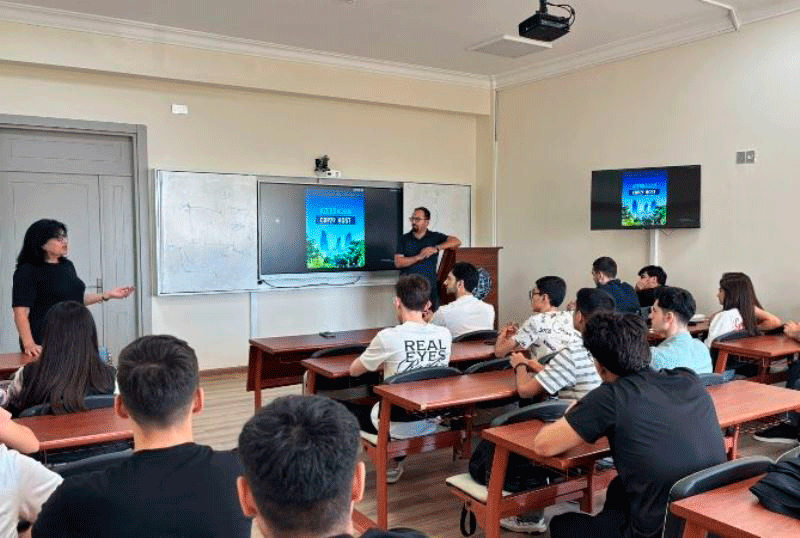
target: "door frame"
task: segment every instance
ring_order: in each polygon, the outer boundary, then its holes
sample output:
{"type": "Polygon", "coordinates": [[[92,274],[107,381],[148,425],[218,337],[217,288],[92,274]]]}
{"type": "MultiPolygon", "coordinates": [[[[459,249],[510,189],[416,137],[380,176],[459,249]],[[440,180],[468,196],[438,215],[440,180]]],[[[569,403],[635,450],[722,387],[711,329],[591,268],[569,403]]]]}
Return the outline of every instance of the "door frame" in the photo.
{"type": "Polygon", "coordinates": [[[138,313],[137,320],[137,337],[152,333],[152,258],[152,244],[151,240],[153,228],[152,195],[153,190],[148,170],[146,126],[142,125],[42,117],[0,114],[0,129],[10,129],[81,134],[122,136],[131,140],[133,153],[133,175],[134,255],[136,286],[134,297],[138,313]]]}

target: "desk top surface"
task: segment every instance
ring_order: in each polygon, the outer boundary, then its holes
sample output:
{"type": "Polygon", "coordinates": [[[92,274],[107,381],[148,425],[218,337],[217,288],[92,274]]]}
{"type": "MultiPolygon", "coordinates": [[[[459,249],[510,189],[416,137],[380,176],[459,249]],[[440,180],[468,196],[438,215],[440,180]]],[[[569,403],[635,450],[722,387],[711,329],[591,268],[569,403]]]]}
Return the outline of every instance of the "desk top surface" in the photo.
{"type": "Polygon", "coordinates": [[[84,446],[99,443],[131,439],[133,435],[130,419],[124,419],[116,415],[113,408],[100,409],[62,415],[48,415],[13,419],[18,423],[29,427],[40,441],[40,450],[50,450],[84,446]]]}
{"type": "MultiPolygon", "coordinates": [[[[328,378],[335,379],[349,376],[349,367],[352,362],[360,354],[343,355],[313,359],[306,359],[300,362],[306,368],[328,378]]],[[[494,347],[481,341],[453,342],[450,362],[451,364],[466,361],[481,359],[491,359],[494,355],[494,347]]]]}
{"type": "Polygon", "coordinates": [[[375,393],[392,403],[411,411],[422,411],[442,409],[513,397],[517,394],[514,373],[511,369],[493,372],[464,375],[446,378],[412,382],[393,385],[378,385],[373,388],[375,393]]]}
{"type": "Polygon", "coordinates": [[[293,352],[313,352],[317,350],[346,345],[367,345],[382,328],[372,328],[348,331],[333,332],[334,337],[326,338],[316,334],[250,339],[249,344],[271,354],[293,352]]]}
{"type": "Polygon", "coordinates": [[[20,352],[15,352],[13,353],[8,353],[0,354],[0,379],[4,379],[15,372],[17,369],[34,360],[35,359],[20,352]]]}
{"type": "Polygon", "coordinates": [[[583,442],[579,445],[561,454],[551,457],[542,456],[533,451],[533,440],[544,425],[543,421],[534,420],[525,422],[485,429],[481,436],[499,446],[503,446],[513,452],[549,467],[561,470],[566,470],[576,467],[588,465],[599,459],[609,455],[610,451],[607,438],[602,438],[593,444],[583,442]]]}
{"type": "Polygon", "coordinates": [[[716,386],[708,387],[708,391],[714,401],[720,425],[723,428],[792,410],[800,409],[800,391],[794,390],[742,380],[738,380],[716,386]]]}
{"type": "Polygon", "coordinates": [[[727,351],[732,354],[736,354],[753,357],[764,357],[771,358],[789,355],[800,352],[800,343],[784,335],[765,335],[724,342],[716,342],[712,345],[717,349],[727,351]]]}
{"type": "Polygon", "coordinates": [[[764,476],[756,477],[673,502],[670,509],[675,515],[697,524],[706,529],[731,538],[758,538],[762,537],[785,538],[800,536],[800,520],[769,511],[760,505],[756,497],[749,491],[750,487],[764,476]]]}

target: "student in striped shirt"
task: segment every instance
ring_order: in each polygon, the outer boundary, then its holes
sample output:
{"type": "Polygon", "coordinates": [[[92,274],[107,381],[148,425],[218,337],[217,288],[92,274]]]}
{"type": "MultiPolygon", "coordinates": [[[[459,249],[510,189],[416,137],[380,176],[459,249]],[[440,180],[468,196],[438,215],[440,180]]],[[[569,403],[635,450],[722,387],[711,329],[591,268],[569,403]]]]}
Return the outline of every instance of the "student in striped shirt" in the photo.
{"type": "MultiPolygon", "coordinates": [[[[581,333],[589,316],[599,311],[615,311],[615,300],[608,292],[595,288],[583,288],[577,292],[572,335],[565,345],[545,366],[536,359],[528,359],[520,352],[511,353],[511,364],[515,371],[518,392],[521,398],[531,398],[545,393],[563,399],[579,400],[602,383],[592,358],[584,346],[581,333]]],[[[514,532],[531,533],[544,533],[547,529],[542,510],[516,516],[503,518],[500,523],[503,528],[514,532]]]]}

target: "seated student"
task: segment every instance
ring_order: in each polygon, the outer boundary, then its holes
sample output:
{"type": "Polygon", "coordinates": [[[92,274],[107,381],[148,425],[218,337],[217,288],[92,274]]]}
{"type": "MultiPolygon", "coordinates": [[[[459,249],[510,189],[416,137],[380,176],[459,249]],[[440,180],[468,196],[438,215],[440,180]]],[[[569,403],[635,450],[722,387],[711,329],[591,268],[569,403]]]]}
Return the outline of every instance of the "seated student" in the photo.
{"type": "Polygon", "coordinates": [[[571,312],[565,311],[559,311],[558,307],[562,304],[566,294],[566,282],[558,276],[546,276],[537,280],[534,288],[528,293],[533,313],[519,329],[516,324],[510,324],[503,329],[498,336],[495,346],[495,356],[504,357],[513,351],[527,350],[534,359],[566,347],[565,343],[569,340],[574,331],[571,312]]]}
{"type": "Polygon", "coordinates": [[[692,295],[685,289],[674,287],[658,287],[656,293],[656,300],[650,315],[651,324],[654,331],[661,333],[667,337],[658,346],[650,348],[651,358],[651,367],[656,370],[683,367],[691,369],[696,373],[709,373],[713,371],[710,353],[707,347],[698,339],[692,337],[688,329],[688,323],[695,312],[696,306],[692,295]]]}
{"type": "Polygon", "coordinates": [[[54,414],[72,413],[83,409],[85,396],[100,394],[112,394],[115,388],[113,367],[100,359],[96,327],[91,313],[83,304],[73,301],[65,301],[52,306],[45,317],[42,350],[38,359],[19,369],[14,376],[4,405],[16,414],[27,408],[44,403],[49,404],[54,414]]]}
{"type": "Polygon", "coordinates": [[[639,279],[635,284],[635,288],[639,302],[641,307],[651,307],[654,303],[656,290],[666,285],[667,275],[661,266],[649,265],[642,268],[638,273],[639,279]]]}
{"type": "MultiPolygon", "coordinates": [[[[614,300],[607,292],[594,288],[584,288],[578,291],[576,299],[576,309],[573,315],[573,320],[575,329],[573,338],[568,341],[567,348],[561,351],[545,365],[541,365],[536,359],[526,359],[522,353],[516,352],[511,354],[511,363],[515,371],[518,394],[524,398],[532,398],[543,393],[563,399],[578,400],[600,385],[601,381],[592,359],[584,346],[581,333],[587,319],[597,311],[613,311],[615,307],[614,300]]],[[[542,533],[548,529],[542,511],[535,512],[504,518],[499,522],[502,527],[513,532],[542,533]]]]}
{"type": "Polygon", "coordinates": [[[591,274],[597,287],[611,294],[615,298],[617,311],[636,314],[640,313],[640,306],[638,298],[634,289],[631,285],[616,278],[617,274],[617,264],[611,257],[600,257],[593,262],[591,274]]]}
{"type": "Polygon", "coordinates": [[[551,538],[602,536],[606,537],[653,538],[661,536],[670,487],[678,480],[694,472],[724,462],[726,458],[723,439],[712,399],[693,372],[683,368],[657,371],[651,369],[646,325],[640,316],[615,313],[598,313],[587,320],[583,334],[584,343],[594,359],[603,384],[580,400],[559,420],[544,427],[534,440],[533,450],[545,456],[555,456],[583,442],[593,443],[603,436],[608,438],[618,475],[609,485],[603,510],[595,517],[586,514],[572,513],[555,516],[550,523],[551,538]]]}
{"type": "MultiPolygon", "coordinates": [[[[451,334],[446,328],[426,323],[423,318],[423,311],[430,306],[430,286],[426,278],[416,274],[401,276],[395,286],[396,294],[394,301],[399,325],[381,330],[373,339],[367,349],[350,364],[349,373],[353,378],[382,369],[385,379],[402,372],[428,367],[448,366],[452,343],[451,334]]],[[[410,422],[395,422],[390,425],[390,435],[394,438],[408,438],[432,433],[437,428],[434,419],[410,422]]],[[[379,404],[375,404],[367,416],[352,406],[350,410],[356,413],[363,430],[377,434],[379,404]]],[[[394,460],[387,474],[387,481],[392,484],[399,479],[403,469],[399,461],[394,460]]]]}
{"type": "Polygon", "coordinates": [[[493,330],[495,314],[493,306],[478,299],[472,293],[478,284],[479,276],[477,269],[471,264],[464,262],[457,262],[445,281],[447,292],[456,297],[455,301],[442,306],[435,312],[430,320],[433,324],[446,327],[451,333],[454,338],[466,333],[481,330],[493,330]]]}
{"type": "Polygon", "coordinates": [[[20,453],[30,453],[38,451],[39,443],[32,431],[25,426],[18,425],[11,420],[11,413],[0,408],[0,537],[16,537],[19,522],[35,522],[43,504],[62,481],[59,475],[51,471],[38,462],[20,453]]]}
{"type": "Polygon", "coordinates": [[[761,330],[772,330],[781,326],[781,322],[778,317],[764,310],[756,295],[751,279],[746,274],[739,272],[728,272],[723,274],[719,284],[719,289],[717,297],[724,310],[712,315],[706,344],[710,347],[715,338],[733,331],[744,330],[751,336],[759,335],[761,330]]]}
{"type": "MultiPolygon", "coordinates": [[[[761,430],[753,434],[753,438],[762,442],[776,443],[794,445],[800,444],[800,415],[796,412],[790,412],[787,420],[779,423],[774,426],[761,430]]],[[[790,364],[786,382],[786,388],[800,390],[800,361],[795,360],[790,364]]],[[[784,334],[788,337],[800,342],[800,324],[793,321],[787,321],[784,327],[784,334]]]]}
{"type": "Polygon", "coordinates": [[[134,437],[134,454],[123,462],[99,471],[67,478],[46,503],[32,530],[33,537],[79,537],[92,536],[140,538],[145,536],[250,537],[251,525],[239,509],[235,483],[242,471],[237,456],[231,451],[216,451],[193,442],[192,415],[203,411],[204,393],[198,385],[199,377],[197,358],[194,350],[185,342],[167,334],[140,337],[124,348],[119,356],[117,376],[120,392],[115,401],[115,411],[121,418],[130,418],[134,437]]]}
{"type": "MultiPolygon", "coordinates": [[[[243,427],[238,444],[244,472],[236,482],[242,511],[250,518],[254,518],[263,538],[353,538],[352,515],[354,504],[362,499],[365,485],[365,465],[359,460],[360,448],[359,424],[341,403],[319,396],[304,396],[287,396],[276,399],[258,411],[243,427]]],[[[361,538],[424,538],[423,534],[407,529],[384,530],[370,528],[361,538]]]]}

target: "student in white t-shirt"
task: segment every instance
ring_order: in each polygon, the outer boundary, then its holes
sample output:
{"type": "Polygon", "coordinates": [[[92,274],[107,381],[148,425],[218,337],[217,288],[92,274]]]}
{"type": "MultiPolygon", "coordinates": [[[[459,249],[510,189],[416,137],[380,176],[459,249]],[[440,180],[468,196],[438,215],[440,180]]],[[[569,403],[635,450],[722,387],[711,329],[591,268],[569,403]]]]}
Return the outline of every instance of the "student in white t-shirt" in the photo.
{"type": "MultiPolygon", "coordinates": [[[[394,301],[399,325],[381,330],[374,338],[366,350],[351,364],[349,372],[352,377],[357,377],[366,373],[382,370],[385,379],[397,374],[416,369],[430,367],[447,366],[450,358],[452,342],[452,336],[446,328],[426,323],[423,318],[423,311],[430,306],[430,285],[426,279],[416,274],[401,276],[395,287],[396,295],[394,301]]],[[[433,419],[413,422],[394,423],[390,424],[390,435],[394,438],[407,438],[435,432],[436,425],[433,419]]],[[[371,409],[370,422],[365,421],[363,417],[359,417],[362,428],[368,431],[371,422],[371,433],[377,433],[378,419],[378,403],[371,409]]],[[[399,461],[395,460],[394,465],[387,471],[387,481],[392,484],[399,479],[402,469],[399,461]]]]}
{"type": "Polygon", "coordinates": [[[724,310],[713,315],[711,319],[708,336],[705,342],[709,347],[717,337],[733,331],[744,330],[751,336],[759,334],[761,330],[771,330],[780,327],[782,323],[778,317],[764,310],[756,295],[751,279],[746,274],[739,272],[728,272],[721,276],[717,297],[724,310]]]}
{"type": "Polygon", "coordinates": [[[495,311],[493,306],[478,299],[472,293],[478,284],[479,276],[477,269],[471,264],[466,262],[457,262],[445,281],[447,292],[456,297],[455,301],[442,306],[435,312],[430,320],[433,324],[446,327],[451,333],[454,338],[466,333],[481,330],[490,330],[494,328],[495,311]]]}
{"type": "Polygon", "coordinates": [[[5,538],[18,537],[17,526],[20,521],[34,522],[45,502],[62,481],[60,476],[46,468],[40,463],[18,452],[17,450],[28,453],[38,451],[39,442],[29,428],[14,423],[9,412],[0,408],[0,537],[5,538]]]}
{"type": "Polygon", "coordinates": [[[536,280],[536,286],[529,292],[529,296],[534,314],[520,327],[515,324],[508,325],[500,333],[495,345],[495,356],[504,357],[513,351],[529,351],[532,358],[537,358],[564,348],[574,332],[571,312],[558,310],[566,295],[566,282],[558,276],[546,276],[536,280]]]}

